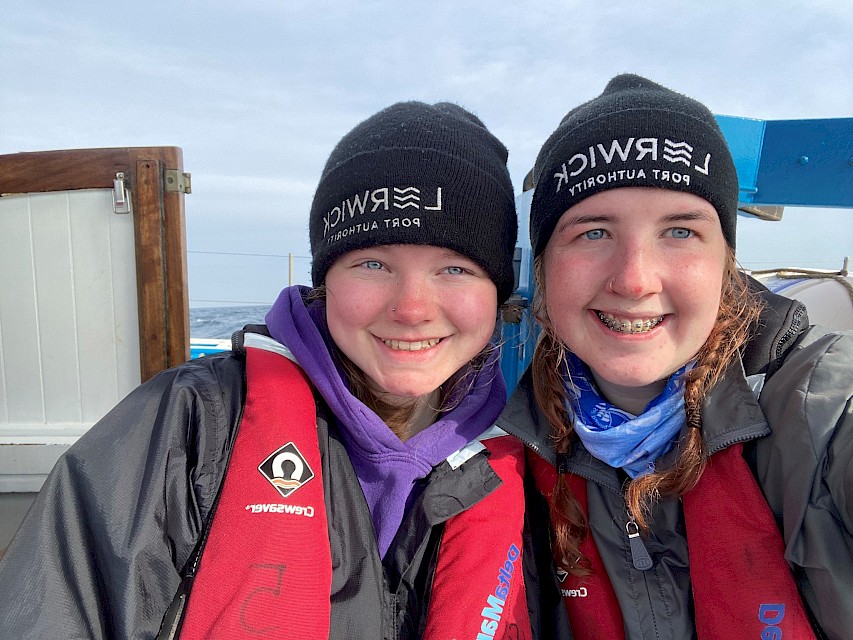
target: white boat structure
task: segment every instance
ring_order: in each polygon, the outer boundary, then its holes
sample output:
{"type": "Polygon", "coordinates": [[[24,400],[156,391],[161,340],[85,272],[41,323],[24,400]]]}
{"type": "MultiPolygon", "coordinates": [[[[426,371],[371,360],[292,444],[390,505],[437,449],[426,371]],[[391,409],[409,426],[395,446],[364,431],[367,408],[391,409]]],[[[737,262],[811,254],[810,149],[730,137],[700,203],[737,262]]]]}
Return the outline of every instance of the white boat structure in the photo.
{"type": "Polygon", "coordinates": [[[807,307],[811,323],[844,330],[853,330],[853,278],[849,271],[849,258],[845,257],[842,267],[838,271],[786,268],[747,271],[756,279],[773,292],[803,302],[807,307]]]}
{"type": "MultiPolygon", "coordinates": [[[[174,146],[23,153],[0,156],[0,355],[0,555],[58,456],[132,389],[162,369],[229,347],[228,341],[190,338],[183,197],[190,192],[190,176],[183,171],[181,150],[174,146]]],[[[853,118],[793,121],[766,121],[718,116],[736,160],[744,213],[780,223],[784,206],[853,207],[853,118]]],[[[838,256],[839,271],[804,271],[791,264],[751,274],[773,291],[805,302],[812,323],[853,330],[853,282],[844,256],[838,256]]],[[[501,364],[509,385],[513,386],[529,362],[537,334],[530,309],[533,292],[532,261],[526,222],[532,194],[527,180],[517,200],[521,222],[516,256],[516,290],[505,313],[501,364]]]]}
{"type": "Polygon", "coordinates": [[[189,189],[189,176],[183,172],[181,149],[172,147],[73,150],[0,155],[0,325],[0,551],[4,547],[58,456],[131,390],[164,368],[176,365],[189,357],[189,335],[184,198],[189,189]]]}

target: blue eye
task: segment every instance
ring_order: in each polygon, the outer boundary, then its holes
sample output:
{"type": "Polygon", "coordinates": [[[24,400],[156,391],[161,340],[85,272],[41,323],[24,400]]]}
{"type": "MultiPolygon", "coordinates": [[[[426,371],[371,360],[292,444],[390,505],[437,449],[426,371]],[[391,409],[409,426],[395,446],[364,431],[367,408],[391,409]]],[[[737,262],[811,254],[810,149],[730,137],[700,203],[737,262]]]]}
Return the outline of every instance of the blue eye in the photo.
{"type": "Polygon", "coordinates": [[[678,239],[685,239],[690,237],[693,235],[693,231],[689,229],[683,228],[674,228],[670,230],[670,232],[672,237],[678,239]]]}
{"type": "Polygon", "coordinates": [[[465,269],[461,267],[455,266],[451,266],[453,267],[448,267],[446,270],[449,274],[454,275],[461,275],[465,273],[465,269]]]}
{"type": "Polygon", "coordinates": [[[382,263],[378,261],[374,260],[368,260],[362,264],[368,269],[377,270],[382,268],[382,263]]]}
{"type": "Polygon", "coordinates": [[[604,238],[605,231],[602,229],[594,229],[584,232],[583,236],[589,240],[599,240],[604,238]]]}

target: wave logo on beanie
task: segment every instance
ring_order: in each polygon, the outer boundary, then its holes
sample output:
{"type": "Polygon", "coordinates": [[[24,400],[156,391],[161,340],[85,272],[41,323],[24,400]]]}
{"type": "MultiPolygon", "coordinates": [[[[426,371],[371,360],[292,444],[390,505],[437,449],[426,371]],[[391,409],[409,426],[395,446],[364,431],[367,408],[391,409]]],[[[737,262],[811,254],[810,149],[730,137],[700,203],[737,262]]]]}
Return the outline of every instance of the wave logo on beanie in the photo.
{"type": "Polygon", "coordinates": [[[312,203],[309,232],[312,255],[312,279],[315,286],[324,282],[327,271],[338,257],[352,250],[387,244],[418,244],[449,248],[481,265],[496,286],[500,303],[509,298],[514,282],[512,259],[517,233],[517,220],[512,185],[506,164],[508,155],[506,148],[473,114],[452,103],[403,102],[390,106],[359,124],[338,143],[326,163],[312,203]]]}
{"type": "Polygon", "coordinates": [[[625,74],[613,78],[600,96],[570,111],[541,148],[534,167],[535,190],[531,207],[531,236],[536,256],[543,251],[559,219],[565,211],[585,198],[605,190],[623,187],[654,187],[692,193],[710,202],[717,211],[725,240],[734,249],[738,193],[737,175],[729,149],[713,114],[703,104],[639,76],[625,74]]]}
{"type": "Polygon", "coordinates": [[[659,182],[690,185],[691,170],[708,176],[712,156],[710,152],[705,153],[702,164],[691,165],[694,146],[685,141],[676,142],[665,138],[640,138],[632,136],[621,140],[611,139],[608,144],[598,143],[589,147],[582,153],[576,153],[567,161],[562,163],[560,170],[552,176],[556,181],[555,193],[567,186],[573,196],[595,186],[617,182],[627,182],[651,178],[659,182]],[[661,161],[675,165],[683,162],[686,166],[680,171],[678,167],[644,169],[643,161],[654,163],[661,161]]]}
{"type": "Polygon", "coordinates": [[[442,187],[425,188],[410,186],[402,188],[385,186],[366,190],[348,197],[323,216],[323,238],[326,243],[334,243],[352,234],[367,233],[400,228],[405,229],[409,228],[420,229],[422,225],[421,216],[407,210],[403,216],[397,214],[404,210],[412,209],[417,212],[442,212],[442,187]]]}

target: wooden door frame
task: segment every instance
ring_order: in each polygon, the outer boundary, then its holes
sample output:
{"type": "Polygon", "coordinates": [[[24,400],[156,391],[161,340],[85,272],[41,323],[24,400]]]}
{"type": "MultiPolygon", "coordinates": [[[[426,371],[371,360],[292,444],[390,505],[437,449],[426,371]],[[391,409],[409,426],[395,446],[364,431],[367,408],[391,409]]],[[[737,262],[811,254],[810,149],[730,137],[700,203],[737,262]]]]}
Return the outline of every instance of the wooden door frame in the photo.
{"type": "Polygon", "coordinates": [[[177,147],[133,147],[29,152],[0,156],[0,197],[7,195],[85,189],[112,189],[117,173],[123,173],[126,187],[130,190],[134,227],[139,327],[141,381],[145,381],[161,370],[174,366],[189,359],[190,343],[184,196],[181,190],[166,189],[168,170],[183,174],[182,150],[177,147]]]}

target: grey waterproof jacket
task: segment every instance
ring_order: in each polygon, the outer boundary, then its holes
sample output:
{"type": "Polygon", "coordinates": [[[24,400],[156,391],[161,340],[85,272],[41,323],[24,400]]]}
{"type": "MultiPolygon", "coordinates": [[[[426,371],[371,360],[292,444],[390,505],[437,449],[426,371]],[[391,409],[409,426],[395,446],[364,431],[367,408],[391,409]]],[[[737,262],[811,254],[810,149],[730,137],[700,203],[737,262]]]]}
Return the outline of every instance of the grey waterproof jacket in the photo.
{"type": "MultiPolygon", "coordinates": [[[[0,564],[0,639],[114,640],[155,638],[214,505],[244,401],[244,359],[230,352],[195,360],[164,372],[138,388],[86,434],[57,463],[0,564]]],[[[427,478],[384,561],[380,560],[369,510],[329,409],[318,397],[318,429],[333,567],[331,638],[397,639],[418,638],[422,632],[444,522],[489,494],[501,483],[482,451],[454,470],[445,460],[427,478]]],[[[532,531],[530,527],[547,527],[544,511],[527,516],[523,561],[534,638],[556,638],[568,633],[565,611],[557,597],[539,596],[539,571],[553,578],[546,530],[532,531]]]]}
{"type": "MultiPolygon", "coordinates": [[[[710,393],[702,412],[703,437],[710,455],[735,442],[744,442],[744,454],[778,522],[786,546],[785,557],[793,571],[802,597],[815,621],[818,637],[845,640],[853,638],[853,367],[853,333],[833,333],[814,327],[803,330],[766,312],[761,354],[749,353],[747,368],[762,360],[761,371],[747,378],[739,361],[710,393]],[[796,340],[781,362],[772,359],[792,340],[796,340]],[[758,400],[752,387],[758,389],[769,372],[758,400]]],[[[696,637],[683,513],[679,500],[662,500],[654,507],[650,534],[643,538],[654,565],[644,572],[633,567],[626,530],[627,516],[622,487],[625,476],[589,454],[579,442],[570,454],[569,471],[587,479],[590,529],[620,603],[627,639],[689,640],[696,637]]],[[[528,371],[497,423],[500,427],[522,439],[532,452],[554,465],[556,457],[549,439],[547,420],[535,405],[528,371]]],[[[738,629],[732,629],[730,638],[738,640],[738,629]]]]}

